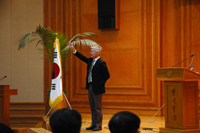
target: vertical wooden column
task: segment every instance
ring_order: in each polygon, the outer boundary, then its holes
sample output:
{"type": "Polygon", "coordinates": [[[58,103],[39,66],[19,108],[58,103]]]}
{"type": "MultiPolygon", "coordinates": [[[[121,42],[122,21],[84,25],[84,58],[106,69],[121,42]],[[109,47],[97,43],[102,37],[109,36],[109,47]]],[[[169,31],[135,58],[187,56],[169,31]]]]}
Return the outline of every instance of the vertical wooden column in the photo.
{"type": "Polygon", "coordinates": [[[9,89],[9,85],[0,85],[0,122],[6,124],[4,125],[10,126],[10,95],[17,95],[17,89],[9,89]]]}
{"type": "MultiPolygon", "coordinates": [[[[77,20],[77,18],[81,19],[81,17],[76,17],[78,13],[77,14],[77,10],[80,10],[80,0],[56,0],[58,1],[52,0],[44,0],[44,27],[49,27],[56,32],[61,33],[65,33],[69,38],[76,34],[76,28],[81,26],[77,26],[76,18],[77,20]]],[[[49,101],[48,90],[51,88],[52,66],[51,62],[48,59],[44,53],[44,59],[45,57],[44,64],[44,100],[46,104],[45,110],[46,114],[47,114],[50,109],[49,105],[49,101]]],[[[71,83],[68,82],[72,79],[68,77],[69,73],[71,72],[68,67],[70,66],[67,64],[62,68],[63,72],[62,70],[63,78],[62,76],[63,82],[63,91],[67,90],[68,95],[70,92],[66,89],[70,88],[71,83]]],[[[59,109],[67,106],[67,104],[65,98],[64,99],[64,100],[57,105],[57,106],[53,108],[51,113],[59,109]]],[[[69,100],[70,102],[70,97],[69,100]]]]}

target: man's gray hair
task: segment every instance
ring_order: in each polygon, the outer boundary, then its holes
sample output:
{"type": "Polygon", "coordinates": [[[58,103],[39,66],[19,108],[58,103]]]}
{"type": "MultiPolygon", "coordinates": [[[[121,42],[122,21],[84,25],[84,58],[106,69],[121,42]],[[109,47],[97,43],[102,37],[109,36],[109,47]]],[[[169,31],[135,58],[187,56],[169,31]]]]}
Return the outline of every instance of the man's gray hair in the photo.
{"type": "Polygon", "coordinates": [[[99,56],[101,53],[102,47],[98,45],[97,46],[93,46],[90,48],[97,52],[99,52],[99,56]]]}

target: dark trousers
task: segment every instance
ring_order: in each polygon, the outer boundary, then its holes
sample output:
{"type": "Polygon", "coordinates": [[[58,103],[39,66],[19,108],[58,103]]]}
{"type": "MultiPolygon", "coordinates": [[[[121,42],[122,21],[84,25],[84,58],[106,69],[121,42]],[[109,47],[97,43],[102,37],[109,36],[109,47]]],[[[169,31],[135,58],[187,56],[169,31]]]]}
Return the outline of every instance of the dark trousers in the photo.
{"type": "Polygon", "coordinates": [[[88,94],[89,102],[91,110],[92,116],[92,125],[96,125],[96,126],[101,128],[102,126],[103,113],[102,102],[102,94],[97,94],[96,96],[93,92],[92,88],[92,84],[89,85],[88,94]]]}

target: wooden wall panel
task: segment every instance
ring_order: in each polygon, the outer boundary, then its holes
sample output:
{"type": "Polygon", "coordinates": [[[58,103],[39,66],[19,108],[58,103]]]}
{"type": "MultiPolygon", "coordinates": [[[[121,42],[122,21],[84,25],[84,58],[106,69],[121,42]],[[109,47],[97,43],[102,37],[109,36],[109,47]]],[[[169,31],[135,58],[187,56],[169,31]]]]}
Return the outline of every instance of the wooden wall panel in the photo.
{"type": "MultiPolygon", "coordinates": [[[[157,59],[155,48],[159,49],[159,44],[156,39],[159,39],[159,11],[159,1],[140,1],[138,0],[126,1],[119,0],[119,30],[98,30],[97,5],[97,0],[92,0],[82,1],[78,0],[74,1],[70,0],[57,1],[45,0],[46,5],[44,9],[45,22],[45,26],[50,26],[54,30],[63,31],[71,37],[76,34],[82,32],[92,32],[97,33],[99,37],[93,39],[96,41],[103,47],[101,58],[106,61],[110,72],[111,76],[106,85],[106,93],[103,97],[104,110],[108,113],[110,112],[115,112],[121,110],[130,110],[140,112],[148,112],[151,114],[158,110],[160,106],[160,92],[158,89],[159,84],[155,79],[155,75],[158,64],[154,64],[157,59]],[[54,17],[57,20],[53,20],[54,17]]],[[[84,112],[89,112],[89,105],[87,95],[87,91],[85,88],[86,66],[87,65],[71,55],[69,64],[65,68],[64,77],[65,75],[64,84],[68,91],[68,97],[72,107],[84,112]]],[[[90,49],[86,47],[77,49],[87,56],[91,56],[89,54],[90,49]]],[[[51,75],[50,69],[45,69],[45,73],[48,73],[47,78],[51,75]]],[[[45,83],[47,88],[49,83],[51,82],[49,81],[45,83]]]]}
{"type": "Polygon", "coordinates": [[[200,27],[199,23],[200,19],[200,2],[196,0],[193,0],[190,8],[188,9],[191,9],[190,17],[192,18],[190,22],[191,22],[190,27],[191,31],[190,29],[191,34],[190,32],[190,37],[191,41],[190,41],[192,45],[192,52],[190,53],[195,54],[196,54],[196,56],[193,63],[194,69],[198,71],[199,73],[200,71],[200,67],[199,63],[200,57],[200,33],[199,35],[200,27]]]}
{"type": "MultiPolygon", "coordinates": [[[[177,63],[193,54],[196,54],[192,51],[194,50],[192,41],[192,37],[196,37],[197,36],[192,33],[193,21],[199,20],[196,18],[195,20],[192,16],[193,12],[194,14],[193,6],[194,8],[193,3],[195,1],[185,0],[181,0],[177,1],[162,1],[162,7],[163,11],[162,12],[162,38],[161,36],[162,44],[162,63],[163,67],[171,67],[177,63]]],[[[190,59],[176,66],[177,67],[188,67],[190,63],[191,59],[190,59]]]]}
{"type": "MultiPolygon", "coordinates": [[[[148,115],[153,115],[163,104],[163,83],[156,80],[156,69],[162,67],[171,67],[175,64],[193,54],[197,54],[193,63],[195,69],[200,71],[200,67],[198,66],[199,44],[199,35],[196,29],[200,28],[199,24],[198,24],[200,16],[200,5],[197,0],[174,0],[170,1],[166,0],[118,0],[119,4],[119,30],[98,30],[97,0],[61,0],[57,1],[49,0],[44,0],[45,4],[44,10],[45,26],[50,26],[52,29],[64,32],[70,37],[82,32],[94,32],[100,36],[92,39],[96,41],[103,47],[101,58],[106,61],[111,75],[111,77],[106,84],[106,92],[103,96],[103,101],[104,113],[114,113],[121,110],[127,110],[135,112],[139,114],[148,115]]],[[[86,68],[86,64],[82,62],[73,56],[69,56],[69,62],[64,69],[64,88],[68,90],[68,97],[73,109],[74,108],[82,112],[90,112],[88,100],[87,91],[85,88],[86,68]]],[[[86,47],[81,47],[77,50],[89,57],[90,48],[86,47]]],[[[187,67],[192,59],[190,59],[176,66],[177,67],[187,67]]],[[[50,68],[46,62],[45,70],[46,78],[49,78],[50,74],[50,68]]],[[[47,88],[50,82],[51,81],[45,82],[47,88]]],[[[163,110],[161,110],[158,115],[163,115],[163,110]]]]}
{"type": "MultiPolygon", "coordinates": [[[[199,38],[199,34],[198,32],[200,28],[199,24],[197,24],[200,20],[200,2],[197,0],[181,0],[177,1],[173,0],[175,1],[162,1],[161,8],[162,6],[162,12],[161,16],[162,16],[161,22],[162,26],[161,31],[161,47],[162,45],[161,54],[161,58],[162,56],[161,63],[162,67],[171,67],[181,61],[189,57],[194,54],[196,54],[193,61],[192,66],[194,66],[194,71],[200,72],[200,67],[198,62],[200,58],[199,55],[199,42],[200,42],[199,38]]],[[[192,58],[189,58],[189,59],[178,65],[175,67],[183,67],[188,68],[188,67],[192,60],[192,58]]]]}
{"type": "MultiPolygon", "coordinates": [[[[103,98],[104,109],[108,114],[111,108],[112,109],[116,111],[121,110],[127,110],[138,111],[144,110],[144,112],[148,112],[152,113],[158,110],[160,106],[160,92],[156,86],[158,86],[155,79],[156,69],[156,65],[151,61],[155,62],[157,57],[155,56],[156,52],[155,50],[158,44],[161,44],[154,40],[159,38],[157,33],[159,30],[157,24],[159,24],[159,18],[155,8],[159,8],[159,2],[139,1],[134,0],[127,3],[120,1],[119,14],[119,30],[98,30],[97,5],[97,0],[90,0],[86,1],[82,1],[81,6],[82,11],[80,16],[82,17],[81,22],[81,32],[91,31],[98,34],[100,37],[93,39],[96,41],[103,47],[101,58],[106,61],[110,72],[111,76],[106,85],[106,93],[103,98]],[[124,4],[127,4],[125,9],[124,4]]],[[[87,96],[87,90],[85,90],[86,65],[82,62],[75,58],[72,59],[75,60],[73,66],[77,69],[73,71],[73,85],[76,90],[77,91],[73,90],[73,95],[71,95],[71,104],[77,109],[83,111],[89,107],[87,96]]],[[[89,57],[90,48],[81,48],[80,51],[89,57]]]]}

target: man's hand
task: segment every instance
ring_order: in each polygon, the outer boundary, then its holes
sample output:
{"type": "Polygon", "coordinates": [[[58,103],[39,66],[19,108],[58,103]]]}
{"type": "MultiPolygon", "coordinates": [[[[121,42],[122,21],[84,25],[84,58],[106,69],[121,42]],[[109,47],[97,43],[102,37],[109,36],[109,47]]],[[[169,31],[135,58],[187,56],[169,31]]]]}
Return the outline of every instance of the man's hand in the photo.
{"type": "Polygon", "coordinates": [[[66,44],[68,44],[68,46],[70,46],[70,47],[74,53],[76,50],[71,42],[70,41],[66,44]]]}

